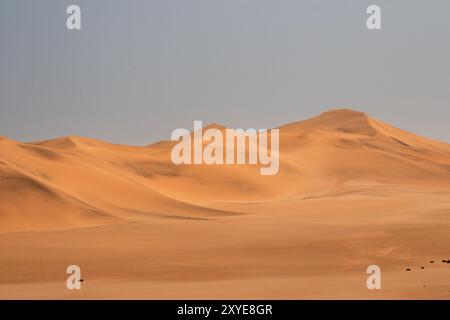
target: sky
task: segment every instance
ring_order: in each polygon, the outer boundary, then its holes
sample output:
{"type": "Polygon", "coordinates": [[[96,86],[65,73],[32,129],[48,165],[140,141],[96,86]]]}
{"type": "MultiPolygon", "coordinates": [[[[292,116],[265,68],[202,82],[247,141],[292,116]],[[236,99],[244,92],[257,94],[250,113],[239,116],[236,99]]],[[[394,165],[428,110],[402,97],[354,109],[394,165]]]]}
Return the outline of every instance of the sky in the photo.
{"type": "Polygon", "coordinates": [[[21,141],[35,141],[70,135],[77,135],[133,145],[146,145],[169,137],[175,128],[193,129],[193,120],[218,123],[234,128],[270,128],[311,117],[329,109],[348,108],[363,111],[376,118],[406,130],[450,143],[450,0],[421,1],[413,0],[162,0],[69,0],[0,0],[0,135],[21,141]],[[369,31],[366,26],[366,9],[371,3],[381,7],[382,30],[369,31]],[[81,30],[67,30],[66,25],[66,9],[71,3],[81,7],[81,30]]]}

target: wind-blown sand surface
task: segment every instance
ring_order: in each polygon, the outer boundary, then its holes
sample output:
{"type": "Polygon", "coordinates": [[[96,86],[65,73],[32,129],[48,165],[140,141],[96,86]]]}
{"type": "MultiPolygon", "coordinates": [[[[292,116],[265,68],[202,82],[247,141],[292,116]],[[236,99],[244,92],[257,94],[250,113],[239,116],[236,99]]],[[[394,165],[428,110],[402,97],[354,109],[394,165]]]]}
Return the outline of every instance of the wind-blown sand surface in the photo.
{"type": "Polygon", "coordinates": [[[80,137],[69,137],[34,143],[21,143],[0,137],[0,298],[235,298],[382,298],[450,298],[450,264],[440,262],[450,258],[450,145],[417,136],[352,110],[333,110],[308,120],[289,124],[280,128],[280,172],[273,176],[260,176],[259,166],[241,165],[172,165],[169,154],[175,142],[165,141],[145,147],[117,145],[80,137]],[[80,265],[83,279],[82,290],[66,290],[66,267],[72,264],[80,265]],[[382,290],[368,290],[366,268],[371,264],[380,265],[382,273],[382,290]]]}

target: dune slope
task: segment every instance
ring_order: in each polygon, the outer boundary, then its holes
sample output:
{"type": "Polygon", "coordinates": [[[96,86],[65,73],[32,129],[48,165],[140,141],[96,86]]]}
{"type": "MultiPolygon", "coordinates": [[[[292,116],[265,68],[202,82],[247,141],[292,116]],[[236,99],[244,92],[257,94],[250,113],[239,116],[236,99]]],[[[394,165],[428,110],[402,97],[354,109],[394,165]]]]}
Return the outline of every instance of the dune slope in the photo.
{"type": "MultiPolygon", "coordinates": [[[[448,299],[450,290],[450,263],[439,263],[450,259],[450,145],[400,130],[360,112],[344,109],[326,112],[313,118],[280,127],[280,169],[278,175],[262,176],[257,165],[173,165],[169,157],[174,141],[164,141],[144,147],[133,147],[73,136],[27,144],[0,137],[0,298],[62,298],[66,299],[113,298],[235,299],[364,298],[374,299],[423,298],[448,299]],[[65,269],[72,264],[80,265],[84,281],[81,290],[67,290],[65,269]],[[367,290],[367,267],[373,264],[380,266],[382,273],[382,290],[367,290]]],[[[209,126],[224,131],[225,127],[215,124],[209,126]]]]}
{"type": "MultiPolygon", "coordinates": [[[[434,141],[395,128],[356,111],[340,109],[326,112],[314,118],[280,127],[280,172],[273,176],[260,176],[258,166],[246,165],[173,165],[170,160],[170,152],[175,142],[167,141],[144,147],[118,145],[81,137],[68,137],[33,143],[21,143],[5,139],[0,140],[0,231],[12,231],[66,228],[97,225],[156,218],[204,218],[248,212],[244,204],[266,203],[272,205],[304,198],[317,198],[335,195],[366,193],[373,189],[415,186],[448,189],[450,178],[450,145],[434,141]]],[[[221,130],[226,129],[218,125],[212,126],[221,130]]]]}

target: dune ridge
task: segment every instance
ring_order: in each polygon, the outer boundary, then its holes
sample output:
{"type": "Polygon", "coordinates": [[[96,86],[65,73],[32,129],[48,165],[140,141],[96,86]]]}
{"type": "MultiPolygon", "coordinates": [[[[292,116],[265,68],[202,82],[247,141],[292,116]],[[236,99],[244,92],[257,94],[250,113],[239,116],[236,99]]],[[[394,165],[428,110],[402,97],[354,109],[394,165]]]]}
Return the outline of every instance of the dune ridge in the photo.
{"type": "MultiPolygon", "coordinates": [[[[169,157],[174,141],[163,141],[143,147],[120,145],[83,137],[69,136],[52,140],[24,143],[0,137],[0,299],[102,299],[106,298],[163,299],[324,299],[449,299],[450,264],[428,262],[450,260],[450,145],[401,130],[360,112],[347,109],[339,109],[325,112],[313,118],[280,126],[280,169],[277,175],[261,176],[257,165],[173,165],[169,157]],[[80,265],[83,279],[82,290],[67,290],[65,286],[67,265],[80,265]],[[368,265],[379,265],[382,271],[382,290],[368,290],[366,286],[368,265]]],[[[215,129],[226,130],[224,126],[212,124],[215,129]]]]}
{"type": "MultiPolygon", "coordinates": [[[[321,197],[325,195],[355,193],[360,185],[364,190],[368,184],[398,186],[419,185],[423,188],[427,187],[448,189],[450,178],[450,145],[421,137],[393,127],[360,112],[347,109],[339,109],[325,112],[313,118],[280,127],[280,173],[273,177],[262,177],[255,166],[243,165],[235,166],[173,165],[170,160],[170,152],[174,142],[164,141],[144,147],[136,147],[114,144],[92,139],[72,136],[30,143],[23,143],[3,138],[0,142],[0,232],[66,228],[97,225],[171,216],[182,218],[208,218],[217,216],[243,214],[242,204],[262,202],[276,203],[293,199],[321,197]],[[232,203],[240,203],[239,208],[233,208],[232,203]]],[[[213,124],[208,126],[225,130],[224,126],[213,124]]]]}

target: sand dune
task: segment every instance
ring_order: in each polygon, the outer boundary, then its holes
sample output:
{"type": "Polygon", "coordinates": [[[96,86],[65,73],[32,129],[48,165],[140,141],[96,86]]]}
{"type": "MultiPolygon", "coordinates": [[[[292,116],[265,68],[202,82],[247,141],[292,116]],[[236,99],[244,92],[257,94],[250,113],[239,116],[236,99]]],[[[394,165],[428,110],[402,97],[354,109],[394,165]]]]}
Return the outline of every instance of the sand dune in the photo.
{"type": "MultiPolygon", "coordinates": [[[[173,165],[169,157],[174,142],[164,141],[144,147],[125,146],[74,136],[39,142],[25,143],[0,138],[0,290],[0,297],[64,297],[205,298],[216,297],[239,298],[335,298],[413,298],[422,297],[449,298],[450,269],[443,266],[428,268],[419,275],[402,273],[405,266],[419,265],[450,254],[450,145],[422,137],[396,128],[356,111],[341,109],[326,112],[316,117],[280,127],[280,172],[273,176],[261,176],[258,168],[251,165],[173,165]],[[69,264],[78,264],[87,269],[90,286],[75,294],[64,289],[64,268],[69,264]],[[387,273],[387,289],[376,293],[365,289],[365,268],[370,264],[381,264],[387,273]],[[124,293],[126,285],[135,288],[124,293]],[[326,286],[334,288],[335,295],[326,286]]],[[[212,124],[223,131],[223,126],[212,124]]]]}

